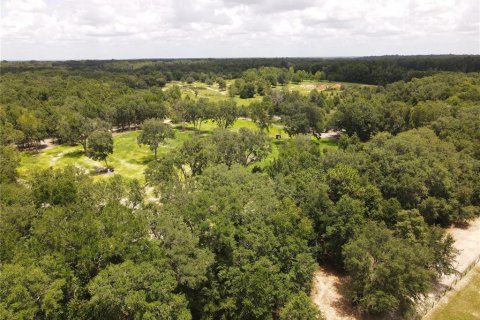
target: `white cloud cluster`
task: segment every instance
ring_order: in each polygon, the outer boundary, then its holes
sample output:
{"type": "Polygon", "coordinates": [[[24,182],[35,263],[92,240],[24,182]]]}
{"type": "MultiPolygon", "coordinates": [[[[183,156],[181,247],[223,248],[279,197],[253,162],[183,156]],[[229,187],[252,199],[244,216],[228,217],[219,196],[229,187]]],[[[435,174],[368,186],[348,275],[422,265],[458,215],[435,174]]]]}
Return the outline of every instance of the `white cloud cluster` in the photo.
{"type": "Polygon", "coordinates": [[[258,56],[341,56],[387,54],[460,53],[480,54],[480,9],[478,0],[233,0],[2,0],[0,30],[2,59],[58,59],[103,58],[258,56]]]}

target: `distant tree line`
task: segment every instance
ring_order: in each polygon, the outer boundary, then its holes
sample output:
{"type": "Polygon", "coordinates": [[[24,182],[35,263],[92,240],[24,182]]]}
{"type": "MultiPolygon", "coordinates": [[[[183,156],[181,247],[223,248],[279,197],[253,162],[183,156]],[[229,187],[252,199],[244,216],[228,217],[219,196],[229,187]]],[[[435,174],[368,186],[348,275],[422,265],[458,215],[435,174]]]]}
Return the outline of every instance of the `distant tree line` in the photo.
{"type": "Polygon", "coordinates": [[[480,57],[475,55],[432,55],[430,56],[388,56],[353,58],[247,58],[225,59],[156,59],[134,60],[94,60],[37,62],[33,61],[19,62],[1,62],[1,73],[16,73],[32,70],[67,70],[80,73],[85,76],[97,76],[101,74],[115,73],[131,79],[133,85],[137,82],[143,85],[156,84],[161,85],[164,81],[193,79],[205,82],[208,79],[222,78],[227,79],[239,78],[248,69],[258,69],[262,67],[293,68],[313,74],[321,71],[327,80],[352,82],[381,85],[401,80],[407,81],[415,77],[420,77],[441,71],[480,72],[480,57]]]}

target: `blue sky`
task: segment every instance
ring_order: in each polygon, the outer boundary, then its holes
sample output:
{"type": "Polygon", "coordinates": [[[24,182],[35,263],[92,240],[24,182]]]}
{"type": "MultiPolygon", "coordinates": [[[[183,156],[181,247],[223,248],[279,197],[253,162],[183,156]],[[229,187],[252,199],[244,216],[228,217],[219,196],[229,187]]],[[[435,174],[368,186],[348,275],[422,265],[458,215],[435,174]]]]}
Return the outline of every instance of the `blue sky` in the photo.
{"type": "Polygon", "coordinates": [[[396,54],[480,54],[480,15],[479,0],[281,0],[115,0],[1,0],[0,36],[1,40],[1,59],[13,60],[104,59],[181,57],[244,57],[323,56],[354,56],[396,54]]]}

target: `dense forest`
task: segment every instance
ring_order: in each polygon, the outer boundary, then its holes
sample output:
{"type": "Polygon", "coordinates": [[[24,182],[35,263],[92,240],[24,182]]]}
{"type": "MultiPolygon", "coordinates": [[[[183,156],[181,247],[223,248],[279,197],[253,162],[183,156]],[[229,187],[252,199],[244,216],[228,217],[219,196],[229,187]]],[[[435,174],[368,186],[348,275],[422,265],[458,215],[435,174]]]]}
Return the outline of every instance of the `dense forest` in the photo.
{"type": "Polygon", "coordinates": [[[0,319],[322,319],[322,314],[310,300],[313,273],[318,264],[329,266],[350,276],[348,299],[361,311],[372,315],[414,317],[416,303],[429,292],[438,276],[453,273],[454,241],[443,229],[453,224],[462,224],[480,215],[480,60],[476,56],[423,56],[340,59],[237,59],[33,62],[2,62],[0,88],[0,319]],[[48,137],[58,144],[79,145],[88,157],[103,162],[109,171],[108,157],[113,151],[112,131],[141,129],[137,143],[150,147],[153,157],[148,163],[143,180],[129,179],[117,174],[101,177],[72,166],[42,170],[21,178],[17,172],[22,152],[35,152],[48,137]],[[217,101],[185,94],[176,81],[216,84],[225,97],[217,101]],[[288,85],[308,80],[354,82],[372,85],[342,86],[337,90],[312,89],[305,94],[289,89],[288,85]],[[184,130],[191,123],[195,134],[167,151],[158,152],[158,147],[184,130]],[[339,133],[335,149],[320,149],[321,133],[329,130],[339,133]],[[276,142],[267,134],[273,126],[281,126],[289,137],[276,142]],[[251,120],[257,128],[230,129],[239,117],[251,120]],[[201,131],[207,121],[217,125],[211,133],[201,131]],[[272,153],[274,142],[278,152],[271,161],[262,161],[272,153]],[[258,97],[246,106],[235,101],[258,97]]]}
{"type": "Polygon", "coordinates": [[[248,69],[258,69],[263,67],[286,68],[293,68],[317,75],[329,80],[381,85],[401,80],[407,81],[415,77],[421,77],[440,71],[475,72],[480,71],[480,58],[476,55],[447,55],[441,56],[433,55],[431,56],[393,56],[350,58],[264,58],[186,59],[102,60],[35,62],[11,62],[3,61],[1,66],[2,72],[17,73],[32,70],[39,70],[66,69],[70,72],[96,77],[103,73],[126,74],[132,75],[148,83],[157,79],[165,79],[166,81],[186,79],[190,77],[203,81],[207,78],[220,77],[227,79],[233,79],[241,77],[242,73],[248,69]]]}

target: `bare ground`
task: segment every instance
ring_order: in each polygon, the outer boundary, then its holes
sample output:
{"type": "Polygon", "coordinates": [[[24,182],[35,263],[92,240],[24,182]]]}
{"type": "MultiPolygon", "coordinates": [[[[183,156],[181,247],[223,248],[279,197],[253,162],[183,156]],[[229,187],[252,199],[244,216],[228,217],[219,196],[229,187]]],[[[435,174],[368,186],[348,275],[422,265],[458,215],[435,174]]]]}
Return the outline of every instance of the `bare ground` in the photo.
{"type": "MultiPolygon", "coordinates": [[[[456,240],[454,245],[460,252],[456,258],[455,269],[459,272],[464,272],[475,259],[480,256],[480,217],[475,218],[477,219],[471,221],[467,227],[461,228],[452,227],[447,230],[453,237],[456,240]]],[[[453,290],[440,299],[433,309],[429,310],[427,316],[439,306],[448,302],[454,291],[456,291],[463,287],[468,281],[470,279],[470,275],[468,274],[460,281],[454,285],[454,282],[458,275],[453,274],[448,276],[442,276],[436,284],[433,291],[427,296],[425,303],[426,305],[430,304],[438,298],[447,288],[453,285],[453,290]]]]}
{"type": "Polygon", "coordinates": [[[314,279],[313,290],[311,294],[313,301],[320,309],[324,317],[328,320],[353,320],[358,319],[358,316],[352,308],[350,303],[346,300],[342,294],[343,289],[348,279],[346,276],[343,276],[325,268],[320,267],[314,274],[314,279]]]}
{"type": "Polygon", "coordinates": [[[315,89],[319,90],[320,91],[332,89],[335,90],[341,90],[341,85],[340,83],[336,83],[334,84],[309,84],[301,85],[303,88],[312,90],[315,89]]]}
{"type": "Polygon", "coordinates": [[[341,133],[339,131],[329,130],[329,131],[321,133],[321,138],[330,138],[335,139],[339,137],[341,133]]]}
{"type": "MultiPolygon", "coordinates": [[[[348,278],[323,267],[319,267],[319,269],[314,273],[313,288],[311,295],[312,300],[320,309],[327,320],[364,320],[365,318],[358,313],[345,298],[343,294],[347,285],[348,278]]],[[[452,227],[447,230],[455,240],[454,246],[460,251],[457,257],[455,266],[457,271],[462,272],[480,255],[480,217],[471,221],[468,226],[464,228],[452,227]]],[[[428,298],[432,299],[446,288],[452,284],[455,279],[455,275],[443,276],[438,282],[433,291],[428,298]]],[[[465,280],[460,281],[457,285],[455,289],[461,287],[468,279],[468,274],[465,280]]],[[[449,296],[450,295],[446,295],[441,302],[446,303],[449,296]]]]}

